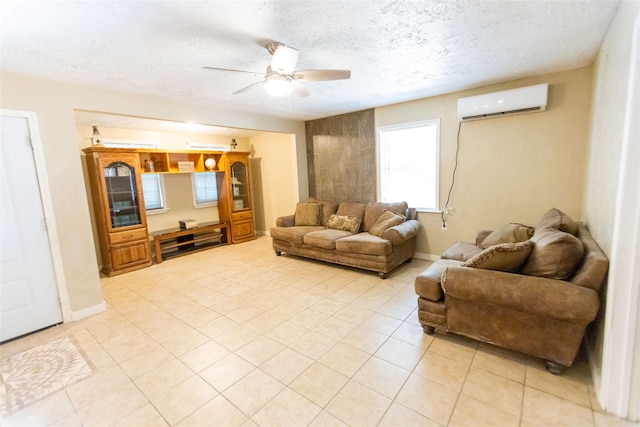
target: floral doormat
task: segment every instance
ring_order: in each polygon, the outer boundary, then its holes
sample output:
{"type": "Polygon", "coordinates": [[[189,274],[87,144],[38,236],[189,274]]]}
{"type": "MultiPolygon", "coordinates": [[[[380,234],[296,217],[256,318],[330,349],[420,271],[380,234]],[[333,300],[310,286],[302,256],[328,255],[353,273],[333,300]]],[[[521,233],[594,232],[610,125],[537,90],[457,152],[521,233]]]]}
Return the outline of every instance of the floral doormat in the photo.
{"type": "Polygon", "coordinates": [[[60,338],[6,358],[2,359],[0,387],[1,412],[3,416],[16,411],[65,387],[91,375],[92,369],[69,337],[60,338]]]}

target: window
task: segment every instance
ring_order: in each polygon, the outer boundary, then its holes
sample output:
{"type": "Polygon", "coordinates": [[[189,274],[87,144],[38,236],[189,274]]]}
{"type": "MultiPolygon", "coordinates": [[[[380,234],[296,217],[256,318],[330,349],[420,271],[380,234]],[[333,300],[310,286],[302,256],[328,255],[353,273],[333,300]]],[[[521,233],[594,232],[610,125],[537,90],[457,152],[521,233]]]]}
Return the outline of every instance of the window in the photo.
{"type": "Polygon", "coordinates": [[[141,174],[143,194],[147,214],[163,213],[169,210],[165,208],[164,181],[162,175],[158,174],[141,174]]]}
{"type": "Polygon", "coordinates": [[[217,191],[216,173],[206,172],[204,173],[192,173],[192,179],[194,206],[197,208],[217,205],[218,196],[217,191]]]}
{"type": "Polygon", "coordinates": [[[407,201],[409,206],[424,211],[438,211],[439,120],[427,121],[396,126],[380,127],[378,131],[379,201],[386,202],[407,201]]]}

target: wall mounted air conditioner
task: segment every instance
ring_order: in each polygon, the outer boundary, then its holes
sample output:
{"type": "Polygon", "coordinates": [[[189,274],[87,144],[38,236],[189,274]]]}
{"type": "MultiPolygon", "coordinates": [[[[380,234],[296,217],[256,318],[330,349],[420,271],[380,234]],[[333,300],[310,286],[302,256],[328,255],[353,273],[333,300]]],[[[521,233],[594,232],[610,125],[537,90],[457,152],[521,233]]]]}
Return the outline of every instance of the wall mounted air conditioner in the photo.
{"type": "Polygon", "coordinates": [[[473,120],[505,116],[505,115],[544,111],[547,103],[548,83],[536,85],[463,98],[458,99],[458,118],[463,121],[473,120]]]}

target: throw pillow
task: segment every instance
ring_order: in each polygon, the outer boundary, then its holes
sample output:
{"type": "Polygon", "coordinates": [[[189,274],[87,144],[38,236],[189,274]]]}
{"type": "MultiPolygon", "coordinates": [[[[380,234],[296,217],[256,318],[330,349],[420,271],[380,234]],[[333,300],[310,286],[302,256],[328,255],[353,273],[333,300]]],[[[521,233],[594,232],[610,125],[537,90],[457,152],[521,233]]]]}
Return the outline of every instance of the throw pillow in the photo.
{"type": "Polygon", "coordinates": [[[516,243],[526,241],[532,237],[535,229],[526,225],[515,223],[511,223],[503,226],[499,229],[489,234],[478,246],[484,249],[488,248],[492,246],[504,243],[516,243]]]}
{"type": "Polygon", "coordinates": [[[388,210],[385,210],[378,218],[372,226],[369,231],[369,233],[376,236],[381,237],[384,232],[389,228],[396,225],[400,224],[404,222],[406,218],[403,216],[388,210]]]}
{"type": "Polygon", "coordinates": [[[327,227],[332,229],[348,231],[352,233],[357,233],[359,232],[362,220],[358,217],[354,216],[345,216],[333,214],[330,218],[328,222],[327,227]]]}
{"type": "Polygon", "coordinates": [[[526,261],[535,245],[532,241],[528,240],[527,241],[515,243],[505,243],[492,246],[479,253],[461,265],[468,267],[501,271],[508,272],[517,272],[526,261]]]}
{"type": "Polygon", "coordinates": [[[535,226],[535,230],[543,230],[548,228],[552,228],[560,231],[569,233],[575,236],[578,231],[578,225],[574,220],[563,212],[556,208],[552,208],[546,212],[535,226]]]}
{"type": "Polygon", "coordinates": [[[551,228],[540,230],[537,229],[531,240],[536,244],[527,262],[524,266],[521,272],[522,274],[564,280],[571,278],[575,272],[584,255],[584,248],[582,242],[576,237],[571,234],[567,233],[551,228]]]}
{"type": "Polygon", "coordinates": [[[318,203],[301,202],[296,205],[296,209],[294,217],[294,222],[295,226],[317,226],[321,224],[322,205],[318,203]]]}

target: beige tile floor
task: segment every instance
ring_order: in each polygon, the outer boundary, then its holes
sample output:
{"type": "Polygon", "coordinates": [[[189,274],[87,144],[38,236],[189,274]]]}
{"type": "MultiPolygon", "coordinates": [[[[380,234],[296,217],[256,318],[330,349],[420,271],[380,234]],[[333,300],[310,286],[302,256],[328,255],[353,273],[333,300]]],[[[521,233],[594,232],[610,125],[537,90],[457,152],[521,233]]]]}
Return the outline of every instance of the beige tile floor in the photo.
{"type": "Polygon", "coordinates": [[[605,426],[630,425],[602,412],[596,402],[587,364],[583,357],[561,377],[546,372],[541,361],[455,336],[425,335],[417,320],[413,280],[429,263],[418,259],[401,267],[383,281],[372,273],[287,256],[275,257],[268,237],[262,237],[252,242],[218,248],[167,261],[143,270],[101,280],[108,311],[84,320],[57,327],[0,346],[3,358],[57,338],[70,336],[95,369],[91,376],[2,419],[2,425],[107,426],[308,426],[605,426]]]}

